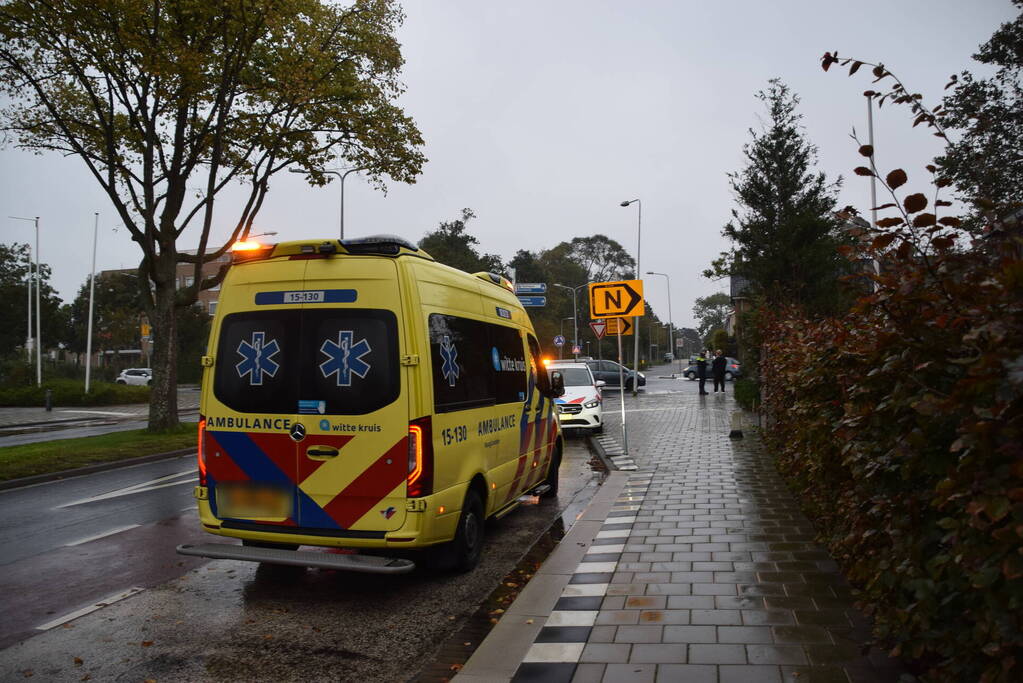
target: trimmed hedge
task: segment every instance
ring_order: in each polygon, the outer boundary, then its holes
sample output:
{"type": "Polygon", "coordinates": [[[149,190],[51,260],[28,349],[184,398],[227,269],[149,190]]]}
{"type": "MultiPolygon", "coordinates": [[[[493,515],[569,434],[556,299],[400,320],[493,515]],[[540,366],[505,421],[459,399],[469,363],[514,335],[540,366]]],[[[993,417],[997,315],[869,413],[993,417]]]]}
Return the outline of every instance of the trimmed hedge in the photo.
{"type": "Polygon", "coordinates": [[[84,382],[67,379],[54,379],[45,381],[42,385],[0,387],[0,406],[41,407],[45,405],[45,393],[47,389],[52,390],[52,406],[87,406],[144,403],[149,401],[150,389],[146,386],[132,386],[103,382],[91,382],[89,394],[84,393],[84,382]]]}
{"type": "MultiPolygon", "coordinates": [[[[914,659],[928,681],[1023,681],[1023,236],[997,231],[976,238],[970,250],[963,252],[900,232],[898,250],[888,251],[883,274],[869,276],[877,288],[842,319],[811,319],[792,308],[778,310],[761,320],[763,399],[770,417],[764,438],[819,534],[858,591],[861,604],[874,619],[876,639],[895,655],[914,659]]],[[[874,241],[878,252],[893,241],[885,236],[874,241]]]]}

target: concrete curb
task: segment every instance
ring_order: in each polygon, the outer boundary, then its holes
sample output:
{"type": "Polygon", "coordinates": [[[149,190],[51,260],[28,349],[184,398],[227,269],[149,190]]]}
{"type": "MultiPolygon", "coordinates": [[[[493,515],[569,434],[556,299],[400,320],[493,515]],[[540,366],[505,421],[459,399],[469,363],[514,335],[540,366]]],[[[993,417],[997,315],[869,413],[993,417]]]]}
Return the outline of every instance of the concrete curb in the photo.
{"type": "Polygon", "coordinates": [[[591,452],[595,452],[608,470],[610,472],[616,472],[618,469],[610,459],[606,451],[596,438],[588,434],[586,438],[588,446],[591,452]]]}
{"type": "Polygon", "coordinates": [[[99,463],[69,470],[29,476],[0,482],[0,491],[17,488],[84,475],[163,460],[195,453],[195,448],[183,449],[122,460],[99,463]]]}
{"type": "Polygon", "coordinates": [[[479,646],[454,679],[468,683],[488,681],[493,683],[510,681],[553,609],[580,562],[602,526],[615,501],[628,482],[630,473],[611,471],[608,478],[572,527],[511,605],[501,619],[479,646]]]}

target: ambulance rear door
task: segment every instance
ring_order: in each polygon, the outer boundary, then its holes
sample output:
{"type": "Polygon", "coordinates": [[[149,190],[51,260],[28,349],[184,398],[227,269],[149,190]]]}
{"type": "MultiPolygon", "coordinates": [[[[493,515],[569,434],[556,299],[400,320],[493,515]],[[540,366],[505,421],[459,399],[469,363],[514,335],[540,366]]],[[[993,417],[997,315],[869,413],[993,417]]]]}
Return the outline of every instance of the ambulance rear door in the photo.
{"type": "Polygon", "coordinates": [[[344,536],[377,537],[401,527],[405,520],[406,481],[408,473],[409,396],[400,359],[406,336],[397,266],[393,259],[377,257],[340,257],[307,261],[301,318],[302,354],[299,368],[296,424],[301,425],[305,435],[296,442],[299,498],[303,502],[297,519],[299,527],[344,536]]]}

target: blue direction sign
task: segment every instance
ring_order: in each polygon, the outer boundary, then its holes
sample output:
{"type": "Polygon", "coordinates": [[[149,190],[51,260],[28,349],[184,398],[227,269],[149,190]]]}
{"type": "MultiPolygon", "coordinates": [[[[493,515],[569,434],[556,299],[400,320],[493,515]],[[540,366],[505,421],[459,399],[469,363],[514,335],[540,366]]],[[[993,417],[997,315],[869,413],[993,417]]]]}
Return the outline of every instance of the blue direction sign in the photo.
{"type": "Polygon", "coordinates": [[[564,336],[560,335],[556,335],[553,340],[555,347],[561,347],[565,344],[566,340],[564,336]]]}
{"type": "Polygon", "coordinates": [[[546,283],[516,283],[515,288],[515,293],[528,295],[535,294],[545,294],[547,290],[547,286],[546,283]]]}
{"type": "Polygon", "coordinates": [[[525,307],[544,307],[546,304],[546,296],[520,296],[518,298],[521,304],[525,307]]]}

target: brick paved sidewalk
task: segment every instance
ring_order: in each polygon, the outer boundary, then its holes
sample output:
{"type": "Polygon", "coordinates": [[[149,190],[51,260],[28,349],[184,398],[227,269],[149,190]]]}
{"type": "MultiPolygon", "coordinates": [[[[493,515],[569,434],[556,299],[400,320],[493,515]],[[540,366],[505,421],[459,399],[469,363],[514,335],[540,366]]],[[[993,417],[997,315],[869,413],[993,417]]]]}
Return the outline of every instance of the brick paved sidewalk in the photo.
{"type": "MultiPolygon", "coordinates": [[[[730,396],[681,393],[627,397],[630,443],[639,471],[615,475],[628,478],[561,590],[545,610],[532,605],[530,620],[513,605],[504,620],[538,621],[532,641],[513,676],[494,675],[500,665],[471,659],[458,680],[573,682],[649,681],[724,682],[895,681],[900,673],[898,663],[877,652],[862,654],[868,628],[853,606],[850,591],[825,550],[813,543],[813,530],[752,434],[730,441],[730,414],[736,407],[730,396]]],[[[607,432],[619,434],[617,424],[607,424],[607,432]]],[[[609,404],[604,415],[616,414],[609,404]]]]}

